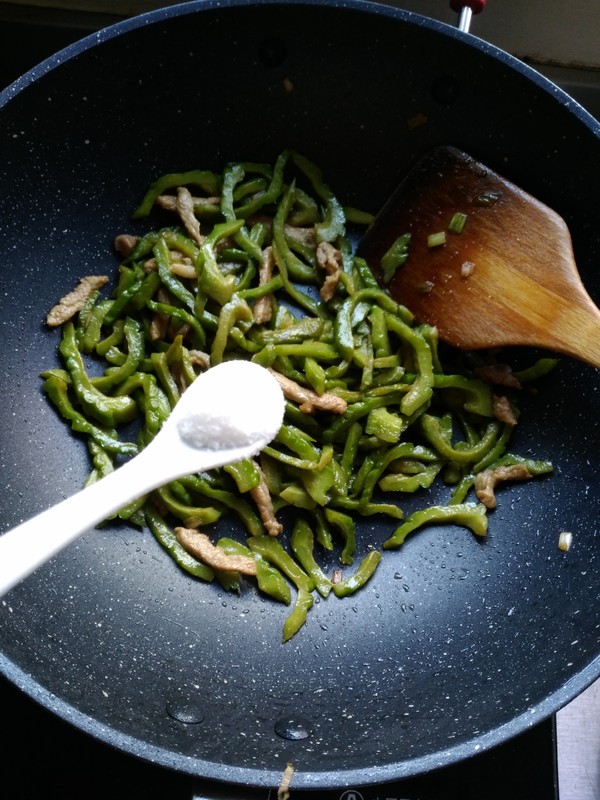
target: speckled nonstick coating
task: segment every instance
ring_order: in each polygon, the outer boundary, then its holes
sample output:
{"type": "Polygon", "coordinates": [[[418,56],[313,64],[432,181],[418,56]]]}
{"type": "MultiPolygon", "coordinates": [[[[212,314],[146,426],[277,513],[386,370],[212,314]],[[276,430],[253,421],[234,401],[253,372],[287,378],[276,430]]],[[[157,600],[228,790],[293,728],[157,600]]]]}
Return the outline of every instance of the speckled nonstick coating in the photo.
{"type": "MultiPolygon", "coordinates": [[[[600,675],[598,522],[600,498],[596,489],[600,455],[599,374],[565,358],[538,395],[525,397],[514,449],[555,462],[554,476],[503,490],[484,542],[459,527],[440,527],[415,535],[398,551],[387,554],[372,584],[347,602],[320,601],[302,632],[285,646],[279,644],[285,609],[248,590],[238,597],[194,581],[178,570],[147,531],[111,525],[92,531],[4,598],[0,605],[0,670],[26,693],[88,733],[139,757],[203,778],[255,786],[276,786],[287,761],[296,765],[295,788],[321,788],[384,782],[455,762],[503,741],[550,715],[600,675]],[[566,555],[557,549],[558,532],[572,529],[575,543],[566,555]]],[[[2,402],[0,437],[2,496],[0,523],[3,531],[78,488],[88,471],[87,453],[44,400],[38,372],[56,363],[57,334],[44,328],[43,317],[50,305],[84,273],[115,270],[111,242],[117,232],[142,230],[129,216],[149,181],[163,172],[206,166],[220,169],[227,160],[271,160],[288,145],[322,165],[330,184],[344,201],[376,211],[415,158],[436,142],[460,146],[559,211],[571,228],[577,261],[592,296],[600,296],[599,127],[582,109],[539,75],[486,43],[419,16],[365,3],[193,2],[125,21],[66,49],[0,94],[0,298],[2,402]],[[421,114],[427,123],[413,128],[407,122],[421,114]]],[[[362,547],[385,539],[381,521],[363,525],[362,547]]]]}

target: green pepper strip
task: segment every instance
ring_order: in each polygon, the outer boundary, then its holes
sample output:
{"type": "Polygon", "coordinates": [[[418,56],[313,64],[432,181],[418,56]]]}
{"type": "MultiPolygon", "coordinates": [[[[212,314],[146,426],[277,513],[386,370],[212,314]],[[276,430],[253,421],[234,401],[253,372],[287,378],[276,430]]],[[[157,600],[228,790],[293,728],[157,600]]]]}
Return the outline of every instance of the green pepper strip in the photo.
{"type": "Polygon", "coordinates": [[[225,220],[229,222],[236,219],[236,214],[233,207],[233,194],[235,186],[243,180],[245,174],[245,170],[241,164],[238,163],[234,164],[228,164],[223,171],[222,182],[222,188],[220,206],[221,212],[225,220]]]}
{"type": "Polygon", "coordinates": [[[411,238],[411,234],[407,233],[397,238],[381,259],[382,278],[385,284],[390,282],[399,267],[403,265],[408,259],[408,249],[411,238]]]}
{"type": "Polygon", "coordinates": [[[263,451],[277,460],[300,469],[313,470],[319,470],[326,466],[331,460],[332,454],[330,450],[324,453],[311,443],[310,438],[301,430],[293,425],[283,424],[277,434],[274,441],[288,448],[300,458],[295,458],[268,446],[263,451]]]}
{"type": "Polygon", "coordinates": [[[159,302],[152,300],[148,300],[147,307],[151,310],[159,314],[163,314],[172,318],[183,324],[187,324],[193,329],[199,347],[205,345],[206,341],[206,334],[199,321],[190,313],[182,308],[159,302]]]}
{"type": "Polygon", "coordinates": [[[44,389],[62,417],[70,422],[73,431],[92,437],[96,443],[110,453],[121,455],[137,455],[138,447],[132,442],[120,442],[115,431],[103,429],[91,423],[79,412],[72,405],[68,396],[68,384],[56,375],[49,375],[44,384],[44,389]]]}
{"type": "Polygon", "coordinates": [[[348,431],[358,420],[367,415],[373,409],[379,407],[394,405],[401,402],[404,396],[404,391],[395,391],[388,395],[366,397],[364,400],[350,404],[346,411],[341,415],[327,428],[323,432],[323,441],[327,443],[344,441],[348,431]]]}
{"type": "Polygon", "coordinates": [[[335,347],[324,342],[312,341],[306,341],[301,343],[279,344],[275,345],[271,344],[266,345],[263,349],[255,353],[252,360],[262,366],[269,366],[273,364],[276,359],[287,356],[303,358],[308,357],[312,357],[320,361],[335,361],[339,359],[339,355],[335,347]]]}
{"type": "Polygon", "coordinates": [[[287,605],[291,604],[292,597],[290,588],[281,572],[275,567],[274,567],[257,553],[253,553],[249,548],[237,541],[226,537],[221,537],[216,544],[229,554],[240,555],[254,558],[257,570],[257,575],[256,575],[258,587],[262,592],[287,605]]]}
{"type": "Polygon", "coordinates": [[[531,366],[518,371],[513,371],[513,376],[522,383],[524,383],[544,377],[556,367],[559,362],[559,359],[553,358],[540,358],[531,366]]]}
{"type": "Polygon", "coordinates": [[[70,321],[63,326],[63,335],[59,348],[72,381],[74,391],[84,411],[102,424],[111,427],[117,424],[131,421],[137,414],[137,407],[134,401],[129,397],[111,397],[104,394],[95,388],[88,376],[77,344],[74,324],[70,321]]]}
{"type": "MultiPolygon", "coordinates": [[[[355,359],[356,355],[354,340],[353,329],[357,322],[367,314],[372,303],[377,304],[394,319],[398,311],[398,304],[380,289],[366,288],[358,291],[351,297],[345,300],[338,311],[335,322],[335,339],[341,354],[345,360],[351,361],[355,359]],[[363,310],[357,320],[357,308],[362,305],[363,310]]],[[[407,330],[412,331],[407,325],[407,330]]]]}
{"type": "Polygon", "coordinates": [[[285,550],[278,540],[270,536],[261,536],[248,539],[247,544],[252,551],[262,556],[268,561],[275,566],[295,584],[297,588],[310,592],[314,589],[314,584],[313,580],[294,560],[285,550]]]}
{"type": "Polygon", "coordinates": [[[551,462],[540,460],[535,460],[508,453],[493,461],[488,463],[487,459],[482,460],[481,465],[475,465],[472,471],[463,477],[453,490],[451,495],[450,504],[455,504],[462,503],[474,483],[475,474],[483,469],[489,468],[492,469],[498,467],[507,465],[520,464],[526,466],[530,473],[535,476],[539,476],[551,473],[553,470],[553,466],[551,462]]]}
{"type": "Polygon", "coordinates": [[[300,480],[305,489],[309,495],[318,505],[325,506],[330,499],[330,493],[335,483],[335,472],[333,466],[333,447],[326,445],[323,449],[321,458],[317,467],[315,470],[310,470],[302,469],[299,474],[300,480]]]}
{"type": "Polygon", "coordinates": [[[406,421],[396,413],[390,411],[385,407],[381,407],[372,410],[368,415],[365,427],[365,433],[369,435],[374,435],[380,440],[389,444],[394,444],[398,441],[406,426],[406,421]]]}
{"type": "Polygon", "coordinates": [[[215,365],[222,362],[228,342],[229,336],[236,323],[241,320],[252,321],[253,317],[252,311],[247,303],[236,294],[222,307],[219,319],[217,330],[213,340],[211,351],[211,365],[215,365]]]}
{"type": "Polygon", "coordinates": [[[308,613],[314,603],[314,599],[310,591],[300,588],[293,608],[284,623],[282,636],[283,642],[289,641],[300,629],[306,622],[308,613]]]}
{"type": "Polygon", "coordinates": [[[195,308],[195,297],[171,271],[171,258],[169,248],[164,238],[160,237],[153,249],[153,252],[157,263],[158,273],[163,284],[173,296],[179,300],[189,311],[193,313],[195,308]]]}
{"type": "Polygon", "coordinates": [[[488,519],[485,506],[480,503],[466,503],[462,504],[451,504],[444,506],[433,506],[416,512],[410,515],[404,523],[395,530],[391,537],[383,543],[384,550],[400,546],[409,534],[417,529],[429,524],[458,524],[469,528],[476,536],[483,537],[487,531],[488,519]]]}
{"type": "Polygon", "coordinates": [[[150,357],[151,364],[168,398],[171,408],[174,408],[180,397],[180,393],[179,388],[169,368],[167,352],[153,352],[150,357]]]}
{"type": "Polygon", "coordinates": [[[247,218],[266,205],[276,202],[282,191],[285,167],[289,159],[290,152],[286,150],[281,153],[278,157],[273,168],[271,182],[266,190],[237,208],[237,216],[247,218]]]}
{"type": "Polygon", "coordinates": [[[254,341],[263,346],[297,343],[302,343],[308,340],[322,341],[322,337],[324,333],[324,320],[319,318],[305,317],[293,324],[273,329],[264,328],[258,329],[251,334],[254,341]]]}
{"type": "Polygon", "coordinates": [[[304,364],[304,369],[306,377],[308,383],[318,395],[322,395],[325,391],[326,385],[326,373],[322,366],[312,357],[306,357],[304,364]]]}
{"type": "MultiPolygon", "coordinates": [[[[195,241],[183,233],[179,229],[163,228],[160,232],[160,238],[164,239],[169,249],[175,250],[190,258],[195,263],[199,252],[199,248],[195,241]]],[[[157,242],[152,246],[155,246],[157,242]]]]}
{"type": "Polygon", "coordinates": [[[265,531],[263,524],[252,505],[231,491],[221,488],[210,480],[208,474],[187,476],[180,479],[180,483],[191,491],[215,501],[219,505],[230,509],[238,515],[248,533],[254,536],[263,535],[265,531]]]}
{"type": "Polygon", "coordinates": [[[380,288],[379,284],[372,271],[365,260],[357,256],[353,257],[353,267],[359,277],[362,288],[376,289],[380,288]]]}
{"type": "Polygon", "coordinates": [[[151,439],[158,433],[171,411],[171,407],[167,397],[157,384],[155,376],[150,373],[136,372],[118,388],[118,394],[128,395],[141,389],[141,396],[137,399],[144,416],[144,422],[145,426],[144,433],[146,440],[151,439]]]}
{"type": "Polygon", "coordinates": [[[441,463],[436,463],[428,466],[418,473],[409,475],[398,473],[385,475],[379,482],[379,486],[382,491],[414,492],[421,488],[429,488],[441,470],[441,463]]]}
{"type": "Polygon", "coordinates": [[[105,317],[112,305],[112,300],[107,300],[99,303],[89,310],[84,319],[79,320],[81,328],[78,334],[81,350],[85,353],[92,353],[100,340],[102,326],[105,317]]]}
{"type": "Polygon", "coordinates": [[[354,561],[354,555],[356,544],[356,530],[353,518],[346,514],[338,511],[332,508],[325,508],[324,512],[327,521],[337,529],[341,534],[344,541],[344,544],[340,558],[342,564],[352,565],[354,561]]]}
{"type": "Polygon", "coordinates": [[[401,411],[408,416],[429,403],[432,395],[434,378],[432,356],[431,351],[423,335],[416,329],[412,328],[398,317],[386,313],[388,330],[392,331],[411,346],[414,352],[418,370],[418,376],[401,402],[401,411]]]}
{"type": "Polygon", "coordinates": [[[169,486],[165,486],[156,490],[157,495],[168,510],[190,527],[212,524],[220,518],[222,513],[219,509],[212,507],[189,506],[177,500],[169,486]]]}
{"type": "MultiPolygon", "coordinates": [[[[220,209],[227,223],[239,222],[240,213],[236,214],[234,207],[234,192],[236,185],[243,180],[245,173],[244,167],[240,164],[229,164],[225,169],[223,173],[223,180],[220,209]]],[[[260,261],[261,257],[261,252],[260,248],[252,239],[245,228],[241,225],[233,235],[237,244],[255,260],[260,261]]]]}
{"type": "Polygon", "coordinates": [[[354,465],[358,454],[359,444],[363,434],[362,426],[358,422],[354,422],[349,428],[345,441],[342,455],[340,463],[346,486],[348,486],[350,481],[354,465]]]}
{"type": "Polygon", "coordinates": [[[148,300],[152,299],[161,284],[161,278],[157,271],[151,271],[143,279],[137,290],[131,297],[128,306],[129,312],[138,311],[146,307],[148,300]]]}
{"type": "Polygon", "coordinates": [[[296,483],[288,483],[279,493],[279,499],[286,504],[294,507],[312,511],[317,507],[317,503],[308,493],[303,487],[296,483]]]}
{"type": "Polygon", "coordinates": [[[537,460],[519,456],[514,454],[507,454],[492,465],[494,468],[498,466],[513,465],[517,464],[524,465],[532,475],[539,476],[551,473],[553,471],[553,467],[552,463],[544,460],[537,460]]]}
{"type": "Polygon", "coordinates": [[[122,382],[137,370],[140,362],[144,356],[145,348],[145,344],[144,333],[141,324],[129,316],[124,323],[124,334],[127,345],[127,356],[123,364],[119,367],[107,370],[103,376],[90,379],[92,384],[97,390],[104,392],[108,389],[122,382]]]}
{"type": "MultiPolygon", "coordinates": [[[[225,305],[231,298],[236,286],[236,280],[234,275],[224,275],[219,268],[213,243],[208,237],[201,246],[196,265],[198,276],[198,288],[200,293],[214,299],[221,305],[225,305]]],[[[239,228],[239,222],[235,223],[239,228]]]]}
{"type": "Polygon", "coordinates": [[[466,395],[463,406],[465,411],[471,412],[482,416],[489,417],[493,416],[493,402],[492,391],[490,385],[481,380],[453,374],[447,375],[435,373],[433,380],[433,385],[435,389],[446,390],[458,390],[466,395]]]}
{"type": "Polygon", "coordinates": [[[372,305],[369,315],[369,320],[371,327],[371,336],[375,359],[380,360],[383,358],[395,357],[392,351],[384,311],[379,305],[372,305]]]}
{"type": "MultiPolygon", "coordinates": [[[[91,353],[95,350],[98,355],[105,357],[121,345],[124,339],[124,331],[125,321],[121,319],[113,323],[111,331],[107,334],[105,338],[101,340],[101,328],[97,328],[97,333],[93,332],[95,342],[91,337],[86,341],[86,336],[79,331],[76,332],[77,338],[81,352],[91,353]]],[[[100,320],[100,327],[102,324],[102,320],[100,320]]],[[[89,317],[93,317],[92,313],[89,317]]],[[[94,324],[94,319],[91,323],[94,324]]]]}
{"type": "Polygon", "coordinates": [[[215,196],[220,194],[220,178],[213,172],[201,170],[194,170],[184,172],[167,174],[162,176],[150,186],[133,215],[136,220],[149,215],[157,198],[168,190],[182,186],[198,185],[209,196],[215,196]]]}
{"type": "Polygon", "coordinates": [[[503,427],[497,420],[491,421],[487,426],[483,435],[477,444],[470,447],[453,446],[442,430],[440,419],[425,413],[420,419],[422,432],[434,449],[438,451],[442,457],[448,460],[464,464],[478,462],[487,454],[497,441],[503,427]]]}
{"type": "Polygon", "coordinates": [[[329,594],[333,585],[317,563],[314,554],[314,535],[310,527],[304,519],[299,519],[295,521],[290,540],[290,544],[296,558],[307,573],[312,579],[316,589],[322,597],[326,598],[329,594]]]}
{"type": "Polygon", "coordinates": [[[325,518],[324,513],[322,508],[315,508],[312,512],[311,516],[314,522],[315,537],[318,544],[326,550],[331,552],[334,548],[334,545],[330,527],[325,518]]]}
{"type": "Polygon", "coordinates": [[[473,465],[472,469],[475,474],[490,466],[503,456],[509,441],[512,435],[513,429],[511,425],[505,424],[502,428],[502,432],[493,447],[478,461],[473,465]]]}
{"type": "Polygon", "coordinates": [[[174,533],[151,503],[147,501],[143,509],[148,526],[157,540],[168,552],[173,559],[182,569],[196,577],[208,582],[212,581],[214,577],[214,572],[211,568],[192,557],[178,542],[174,533]]]}
{"type": "MultiPolygon", "coordinates": [[[[316,271],[314,267],[298,258],[290,248],[285,232],[285,226],[295,195],[295,184],[292,182],[283,195],[277,208],[272,224],[273,245],[276,259],[285,269],[281,269],[282,276],[286,282],[286,290],[292,289],[295,295],[297,292],[287,280],[288,276],[297,281],[314,283],[316,279],[316,271]]],[[[316,310],[316,304],[313,304],[313,310],[316,310]]]]}
{"type": "Polygon", "coordinates": [[[364,210],[353,207],[345,206],[344,209],[347,222],[353,224],[357,224],[367,226],[375,219],[375,215],[373,213],[364,211],[364,210]]]}
{"type": "Polygon", "coordinates": [[[241,288],[242,280],[238,285],[238,289],[237,293],[239,297],[245,300],[255,300],[263,296],[273,294],[282,288],[283,284],[282,278],[278,275],[268,282],[259,286],[248,288],[241,288]]]}
{"type": "Polygon", "coordinates": [[[388,503],[381,503],[366,501],[362,499],[355,499],[344,497],[336,497],[332,502],[333,506],[364,516],[370,516],[378,514],[384,514],[394,519],[400,520],[404,519],[404,513],[400,507],[396,505],[388,503]]]}
{"type": "Polygon", "coordinates": [[[151,353],[150,362],[168,397],[171,408],[179,401],[181,393],[179,384],[175,380],[171,370],[174,364],[180,368],[180,376],[183,380],[186,387],[190,386],[197,376],[189,357],[189,352],[183,345],[183,338],[177,334],[167,351],[151,353]]]}
{"type": "Polygon", "coordinates": [[[111,325],[118,319],[125,314],[131,301],[144,287],[145,279],[145,275],[141,275],[130,282],[126,287],[117,290],[117,295],[112,302],[110,307],[104,317],[104,324],[111,325]]]}
{"type": "Polygon", "coordinates": [[[371,461],[361,489],[363,499],[370,498],[376,485],[387,468],[395,461],[402,458],[408,458],[415,459],[420,463],[424,462],[427,464],[437,463],[439,456],[431,450],[420,445],[415,445],[409,442],[402,442],[392,448],[387,448],[381,453],[377,453],[371,461]]]}
{"type": "Polygon", "coordinates": [[[259,469],[255,461],[251,458],[247,458],[239,462],[224,466],[223,470],[232,477],[236,485],[237,489],[240,493],[245,493],[250,491],[258,486],[261,478],[259,469]]]}
{"type": "Polygon", "coordinates": [[[112,458],[105,449],[98,444],[95,440],[90,438],[87,442],[88,449],[92,458],[93,469],[89,475],[85,483],[86,487],[92,484],[114,471],[114,466],[112,458]]]}
{"type": "Polygon", "coordinates": [[[313,163],[297,152],[293,152],[292,157],[295,164],[309,179],[315,192],[325,203],[324,220],[315,225],[315,231],[317,242],[333,242],[339,236],[343,236],[345,231],[345,217],[343,208],[329,187],[324,181],[322,171],[313,163]]]}
{"type": "Polygon", "coordinates": [[[381,552],[373,550],[363,557],[354,574],[333,585],[333,591],[336,597],[345,597],[352,594],[364,586],[373,575],[382,558],[381,552]]]}

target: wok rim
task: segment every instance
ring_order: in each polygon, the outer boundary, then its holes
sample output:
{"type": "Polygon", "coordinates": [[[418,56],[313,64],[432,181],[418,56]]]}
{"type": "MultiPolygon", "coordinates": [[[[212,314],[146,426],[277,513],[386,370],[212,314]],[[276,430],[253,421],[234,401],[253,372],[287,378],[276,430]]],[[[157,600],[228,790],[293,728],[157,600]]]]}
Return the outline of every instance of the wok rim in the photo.
{"type": "Polygon", "coordinates": [[[499,61],[524,76],[552,95],[572,112],[596,134],[600,136],[600,122],[579,103],[551,80],[532,67],[506,51],[469,32],[465,32],[456,27],[419,13],[399,8],[377,0],[186,0],[188,1],[138,14],[113,23],[70,44],[43,60],[0,91],[0,109],[31,84],[65,62],[105,42],[139,28],[159,23],[163,20],[229,7],[274,6],[317,6],[324,5],[339,9],[347,9],[372,14],[386,16],[428,28],[460,41],[499,61]]]}
{"type": "MultiPolygon", "coordinates": [[[[372,0],[218,0],[192,0],[129,17],[85,36],[45,59],[0,91],[0,110],[45,75],[81,54],[132,31],[170,19],[221,9],[256,6],[325,6],[387,17],[429,29],[460,41],[465,45],[479,51],[482,56],[495,60],[521,75],[550,95],[573,114],[596,136],[600,138],[600,123],[575,100],[548,78],[507,52],[472,34],[426,16],[372,0]]],[[[373,785],[404,779],[449,766],[502,744],[547,719],[574,699],[600,677],[600,651],[597,656],[541,702],[486,733],[478,734],[460,743],[417,758],[372,767],[321,772],[299,771],[294,775],[294,787],[301,789],[328,789],[373,785]]],[[[185,755],[151,744],[110,727],[53,694],[0,652],[0,673],[27,696],[63,721],[90,736],[133,757],[205,780],[256,787],[276,787],[281,777],[280,772],[258,768],[230,766],[185,755]]]]}
{"type": "MultiPolygon", "coordinates": [[[[557,691],[532,708],[491,731],[471,738],[460,744],[420,757],[392,764],[369,767],[367,775],[364,768],[338,770],[328,773],[297,771],[294,776],[294,789],[332,789],[378,785],[414,777],[451,766],[502,744],[545,721],[587,688],[600,675],[600,655],[557,691]]],[[[103,743],[140,760],[195,777],[200,781],[214,781],[225,784],[259,788],[271,788],[279,784],[281,772],[256,768],[228,766],[172,752],[102,725],[91,716],[83,713],[74,706],[55,696],[0,653],[0,672],[31,699],[69,725],[103,743]]]]}

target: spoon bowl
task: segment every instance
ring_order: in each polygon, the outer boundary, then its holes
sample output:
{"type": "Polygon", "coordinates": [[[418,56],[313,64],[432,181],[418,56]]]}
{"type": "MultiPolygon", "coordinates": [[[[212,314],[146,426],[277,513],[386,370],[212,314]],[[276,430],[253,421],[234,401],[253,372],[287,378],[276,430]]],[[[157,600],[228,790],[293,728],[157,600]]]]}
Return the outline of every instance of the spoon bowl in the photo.
{"type": "Polygon", "coordinates": [[[211,469],[252,457],[275,437],[283,421],[284,399],[280,386],[268,370],[252,362],[239,360],[224,362],[202,373],[184,393],[156,437],[135,457],[102,479],[0,536],[0,596],[85,532],[130,502],[171,481],[186,475],[211,469]]]}

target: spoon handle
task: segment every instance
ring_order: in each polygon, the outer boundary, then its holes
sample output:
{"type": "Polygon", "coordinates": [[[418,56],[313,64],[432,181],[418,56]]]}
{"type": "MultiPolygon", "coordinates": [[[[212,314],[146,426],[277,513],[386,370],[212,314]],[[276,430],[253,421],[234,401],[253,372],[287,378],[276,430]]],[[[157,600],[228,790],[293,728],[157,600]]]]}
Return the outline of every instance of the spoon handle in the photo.
{"type": "Polygon", "coordinates": [[[154,461],[148,449],[98,481],[12,529],[0,537],[0,596],[8,592],[11,588],[70,543],[134,499],[153,489],[150,468],[154,461]]]}
{"type": "Polygon", "coordinates": [[[196,379],[182,397],[156,437],[134,458],[100,480],[0,536],[0,597],[37,568],[81,535],[132,501],[182,476],[205,471],[253,457],[275,436],[282,423],[285,408],[282,390],[275,378],[264,368],[250,361],[232,360],[211,368],[196,379]],[[237,389],[245,384],[252,388],[250,392],[241,392],[237,389]]]}

